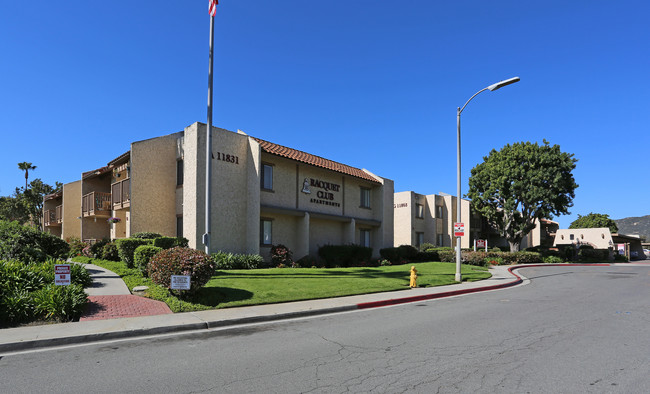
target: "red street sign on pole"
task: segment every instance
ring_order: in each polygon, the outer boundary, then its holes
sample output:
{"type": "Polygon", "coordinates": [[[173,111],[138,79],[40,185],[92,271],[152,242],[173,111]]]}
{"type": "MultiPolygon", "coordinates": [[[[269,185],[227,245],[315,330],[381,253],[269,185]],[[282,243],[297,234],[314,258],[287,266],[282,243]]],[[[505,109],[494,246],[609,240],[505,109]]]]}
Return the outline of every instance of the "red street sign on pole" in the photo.
{"type": "Polygon", "coordinates": [[[454,236],[456,237],[460,237],[464,236],[464,223],[454,223],[454,236]]]}

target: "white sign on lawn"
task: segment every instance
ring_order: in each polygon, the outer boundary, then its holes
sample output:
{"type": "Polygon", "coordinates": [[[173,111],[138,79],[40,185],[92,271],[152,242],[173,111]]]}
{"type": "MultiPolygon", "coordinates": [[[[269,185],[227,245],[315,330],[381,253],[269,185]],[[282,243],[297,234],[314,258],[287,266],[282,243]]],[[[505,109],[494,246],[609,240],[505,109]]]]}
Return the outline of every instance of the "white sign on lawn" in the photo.
{"type": "Polygon", "coordinates": [[[55,285],[61,285],[66,286],[71,284],[71,269],[69,264],[55,264],[55,285]]]}
{"type": "Polygon", "coordinates": [[[171,289],[180,290],[190,290],[190,284],[191,284],[189,275],[172,275],[171,278],[171,282],[170,287],[171,289]]]}

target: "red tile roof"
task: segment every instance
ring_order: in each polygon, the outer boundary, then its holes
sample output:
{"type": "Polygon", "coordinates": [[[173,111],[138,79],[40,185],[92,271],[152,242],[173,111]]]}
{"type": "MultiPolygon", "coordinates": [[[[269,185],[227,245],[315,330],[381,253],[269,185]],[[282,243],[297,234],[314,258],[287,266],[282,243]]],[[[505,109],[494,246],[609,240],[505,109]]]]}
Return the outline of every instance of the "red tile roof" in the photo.
{"type": "Polygon", "coordinates": [[[259,143],[262,150],[267,153],[294,160],[311,165],[341,173],[376,183],[380,183],[376,178],[361,169],[353,167],[330,160],[301,151],[273,143],[253,137],[251,137],[259,143]]]}

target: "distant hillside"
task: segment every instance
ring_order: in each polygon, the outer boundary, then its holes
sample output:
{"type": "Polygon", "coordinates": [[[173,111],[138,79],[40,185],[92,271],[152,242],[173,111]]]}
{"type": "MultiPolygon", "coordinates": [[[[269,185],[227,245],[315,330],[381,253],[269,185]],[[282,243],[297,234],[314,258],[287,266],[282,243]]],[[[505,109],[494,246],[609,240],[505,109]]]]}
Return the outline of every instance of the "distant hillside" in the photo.
{"type": "Polygon", "coordinates": [[[638,235],[646,238],[646,242],[650,242],[650,214],[642,217],[631,217],[620,219],[614,219],[619,229],[619,233],[627,235],[638,235]]]}

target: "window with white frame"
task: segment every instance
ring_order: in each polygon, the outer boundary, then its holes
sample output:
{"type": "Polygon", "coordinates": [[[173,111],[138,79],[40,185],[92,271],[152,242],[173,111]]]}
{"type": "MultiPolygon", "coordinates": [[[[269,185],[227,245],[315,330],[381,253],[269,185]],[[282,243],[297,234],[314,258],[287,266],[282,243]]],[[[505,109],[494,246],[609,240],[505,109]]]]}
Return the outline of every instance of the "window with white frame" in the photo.
{"type": "Polygon", "coordinates": [[[360,189],[360,207],[365,208],[370,208],[371,206],[370,191],[370,189],[362,187],[360,189]]]}
{"type": "Polygon", "coordinates": [[[360,232],[360,246],[365,247],[370,247],[370,242],[371,230],[367,229],[361,229],[360,232]]]}
{"type": "Polygon", "coordinates": [[[264,163],[262,165],[261,184],[261,188],[265,190],[273,190],[273,165],[264,163]]]}
{"type": "Polygon", "coordinates": [[[268,219],[261,219],[260,228],[260,244],[266,246],[272,245],[272,220],[268,219]]]}

